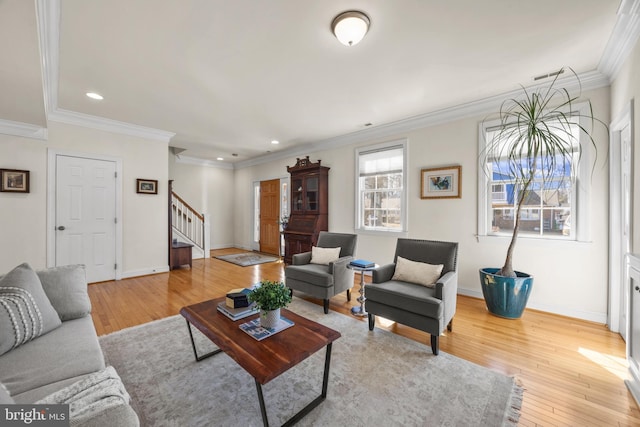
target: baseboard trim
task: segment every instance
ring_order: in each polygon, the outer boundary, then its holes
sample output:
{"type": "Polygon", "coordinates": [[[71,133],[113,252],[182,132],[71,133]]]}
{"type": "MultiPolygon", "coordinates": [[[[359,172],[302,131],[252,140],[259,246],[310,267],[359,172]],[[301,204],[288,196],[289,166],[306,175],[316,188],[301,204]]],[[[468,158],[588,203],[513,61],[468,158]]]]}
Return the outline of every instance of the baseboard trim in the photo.
{"type": "Polygon", "coordinates": [[[167,265],[165,266],[152,268],[136,270],[127,271],[122,273],[121,279],[143,276],[161,273],[169,272],[169,266],[167,265]]]}
{"type": "MultiPolygon", "coordinates": [[[[529,302],[527,305],[527,309],[531,309],[540,311],[579,319],[602,324],[606,324],[607,320],[606,313],[593,312],[587,311],[567,309],[559,306],[546,304],[537,304],[534,302],[529,302]]],[[[481,299],[484,299],[482,292],[474,290],[458,287],[458,294],[481,299]]]]}

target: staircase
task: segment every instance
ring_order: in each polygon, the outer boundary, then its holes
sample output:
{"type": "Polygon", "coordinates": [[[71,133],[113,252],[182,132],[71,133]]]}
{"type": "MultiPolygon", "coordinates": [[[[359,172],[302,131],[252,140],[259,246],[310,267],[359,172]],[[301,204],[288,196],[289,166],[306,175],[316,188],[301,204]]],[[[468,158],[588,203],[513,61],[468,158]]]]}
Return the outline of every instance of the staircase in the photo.
{"type": "Polygon", "coordinates": [[[170,198],[169,199],[169,264],[170,268],[176,267],[176,262],[185,263],[184,256],[187,247],[193,259],[208,257],[210,246],[210,239],[208,215],[199,213],[172,190],[172,181],[169,181],[170,198]]]}

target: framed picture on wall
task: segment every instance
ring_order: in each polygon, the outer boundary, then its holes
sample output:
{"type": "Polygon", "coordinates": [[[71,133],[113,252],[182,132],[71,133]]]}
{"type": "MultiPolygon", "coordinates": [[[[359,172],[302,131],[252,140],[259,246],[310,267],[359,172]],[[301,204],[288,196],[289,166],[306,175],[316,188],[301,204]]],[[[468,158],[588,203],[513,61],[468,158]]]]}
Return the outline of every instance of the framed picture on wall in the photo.
{"type": "Polygon", "coordinates": [[[136,192],[143,194],[157,194],[158,189],[157,188],[158,180],[142,179],[137,179],[137,187],[136,192]]]}
{"type": "Polygon", "coordinates": [[[0,169],[0,192],[29,193],[29,179],[30,171],[25,170],[0,169]]]}
{"type": "Polygon", "coordinates": [[[461,198],[461,166],[450,166],[446,167],[425,169],[421,169],[421,199],[440,198],[461,198]]]}

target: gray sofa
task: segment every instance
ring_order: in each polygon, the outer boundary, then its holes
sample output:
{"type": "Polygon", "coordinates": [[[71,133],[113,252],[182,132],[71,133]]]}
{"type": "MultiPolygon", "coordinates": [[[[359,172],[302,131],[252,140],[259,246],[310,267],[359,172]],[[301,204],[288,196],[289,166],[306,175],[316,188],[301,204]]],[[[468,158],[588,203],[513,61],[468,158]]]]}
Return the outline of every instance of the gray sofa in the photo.
{"type": "MultiPolygon", "coordinates": [[[[48,403],[74,403],[74,397],[67,392],[78,384],[85,384],[105,369],[105,363],[90,313],[91,309],[84,267],[79,265],[53,268],[34,272],[28,264],[23,264],[4,276],[0,276],[0,356],[0,403],[34,404],[43,400],[48,403]],[[39,319],[44,323],[43,333],[30,338],[10,325],[11,316],[15,318],[32,308],[35,315],[30,315],[36,325],[39,319]],[[22,288],[24,282],[32,282],[25,288],[34,295],[31,308],[25,302],[22,308],[17,301],[22,294],[28,294],[22,288]],[[52,396],[56,399],[63,397],[67,400],[55,402],[47,398],[52,396]]],[[[98,403],[98,409],[86,413],[78,420],[74,420],[74,411],[78,412],[78,408],[71,408],[72,425],[95,426],[139,426],[138,416],[128,403],[128,394],[121,388],[126,398],[115,404],[98,403]]],[[[27,335],[37,327],[25,329],[27,335]]]]}

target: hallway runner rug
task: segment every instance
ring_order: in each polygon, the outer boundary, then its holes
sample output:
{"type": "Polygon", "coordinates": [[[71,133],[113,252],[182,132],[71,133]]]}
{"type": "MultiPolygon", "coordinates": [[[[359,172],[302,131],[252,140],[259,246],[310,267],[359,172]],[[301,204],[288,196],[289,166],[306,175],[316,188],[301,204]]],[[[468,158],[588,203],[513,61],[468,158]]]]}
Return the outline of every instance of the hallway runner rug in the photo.
{"type": "MultiPolygon", "coordinates": [[[[442,352],[434,357],[428,344],[416,342],[384,330],[368,331],[367,323],[335,312],[324,315],[320,306],[295,297],[289,310],[342,332],[342,337],[333,343],[327,399],[303,418],[297,425],[304,426],[498,426],[516,426],[522,401],[522,390],[513,378],[442,352]]],[[[132,404],[140,418],[142,426],[261,426],[262,422],[254,380],[227,355],[222,352],[200,362],[195,362],[185,319],[178,315],[99,337],[107,364],[115,367],[132,398],[132,404]]],[[[262,387],[270,423],[279,426],[320,393],[325,351],[321,350],[262,387]]],[[[194,328],[194,336],[200,355],[216,347],[194,328]]]]}
{"type": "Polygon", "coordinates": [[[266,256],[258,253],[250,252],[246,252],[244,253],[216,256],[214,258],[229,262],[241,266],[248,266],[265,263],[276,261],[279,259],[276,257],[266,256]]]}

